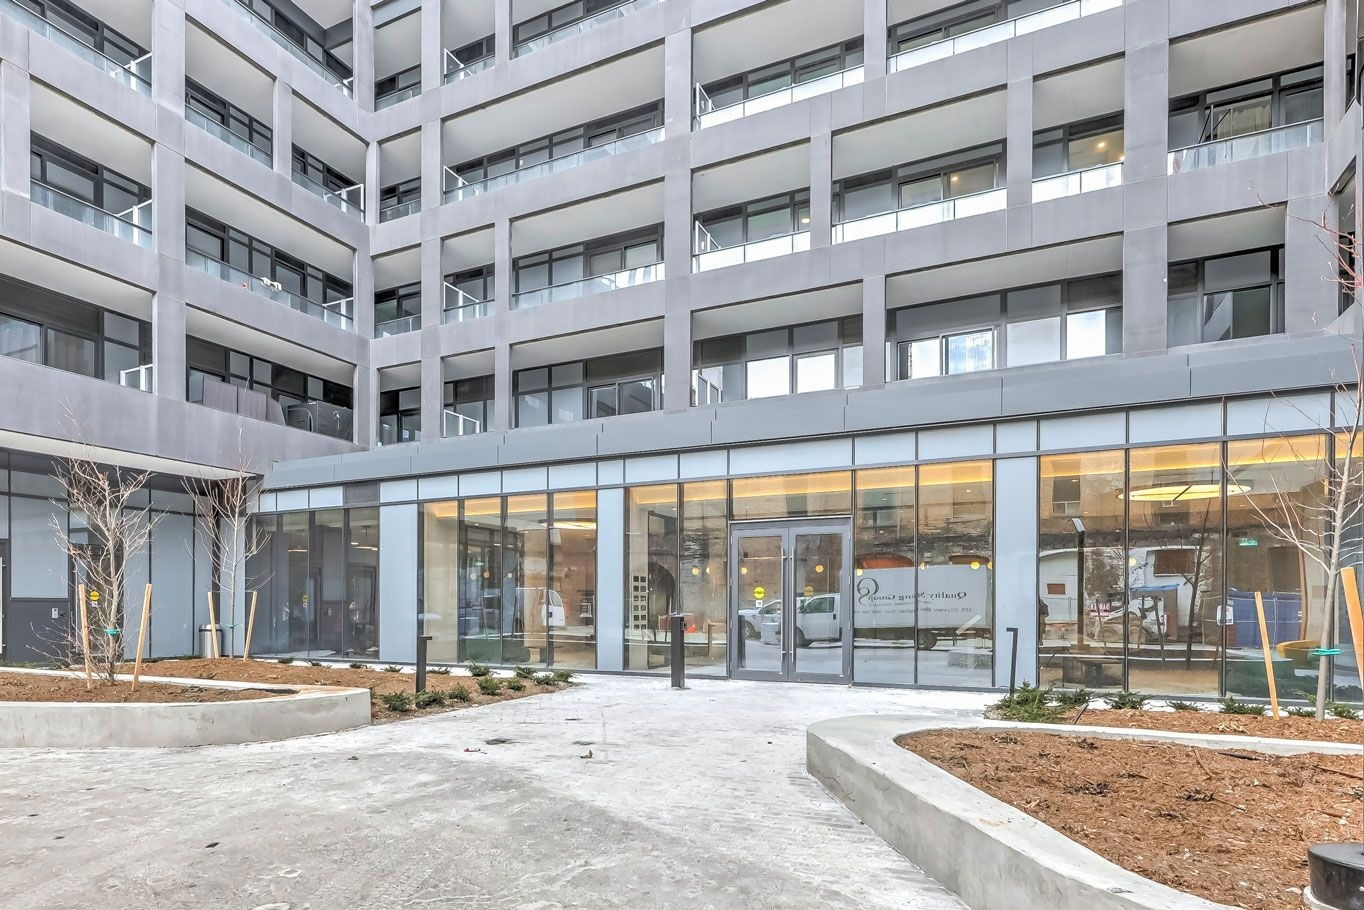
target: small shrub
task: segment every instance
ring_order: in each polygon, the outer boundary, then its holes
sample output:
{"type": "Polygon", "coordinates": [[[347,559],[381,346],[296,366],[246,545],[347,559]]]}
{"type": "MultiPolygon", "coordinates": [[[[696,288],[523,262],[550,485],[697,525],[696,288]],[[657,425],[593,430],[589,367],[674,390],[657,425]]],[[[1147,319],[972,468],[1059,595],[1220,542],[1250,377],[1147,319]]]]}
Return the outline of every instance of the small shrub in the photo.
{"type": "Polygon", "coordinates": [[[1111,709],[1120,710],[1142,710],[1151,697],[1141,693],[1124,691],[1105,697],[1105,701],[1111,709]]]}
{"type": "Polygon", "coordinates": [[[353,662],[348,665],[348,667],[353,670],[360,670],[365,669],[366,665],[362,663],[358,662],[353,662]]]}
{"type": "Polygon", "coordinates": [[[397,673],[401,672],[401,667],[396,665],[387,665],[381,669],[384,672],[393,673],[397,673]]]}
{"type": "Polygon", "coordinates": [[[1064,710],[1053,703],[1052,690],[1034,687],[1026,682],[1014,692],[1006,696],[993,706],[995,712],[1001,719],[1019,722],[1036,723],[1055,723],[1061,720],[1064,710]]]}
{"type": "Polygon", "coordinates": [[[1315,711],[1311,707],[1289,707],[1286,712],[1288,716],[1297,717],[1315,717],[1315,711]]]}
{"type": "Polygon", "coordinates": [[[1197,704],[1189,702],[1176,700],[1167,702],[1170,708],[1177,712],[1195,712],[1201,710],[1197,704]]]}
{"type": "Polygon", "coordinates": [[[294,662],[295,658],[289,657],[282,657],[277,659],[277,663],[288,665],[294,662]]]}
{"type": "Polygon", "coordinates": [[[508,690],[515,692],[522,692],[525,688],[525,684],[523,680],[519,678],[512,678],[505,681],[505,685],[508,690]]]}
{"type": "Polygon", "coordinates": [[[556,686],[558,683],[553,674],[547,672],[534,676],[535,681],[539,686],[548,688],[556,686]]]}
{"type": "Polygon", "coordinates": [[[1351,720],[1358,720],[1362,717],[1359,710],[1351,706],[1334,702],[1326,704],[1327,713],[1337,718],[1351,720]]]}
{"type": "Polygon", "coordinates": [[[1219,703],[1219,712],[1224,714],[1233,715],[1262,716],[1266,713],[1266,705],[1238,701],[1235,697],[1228,696],[1219,703]]]}
{"type": "Polygon", "coordinates": [[[451,671],[449,667],[431,667],[428,672],[434,675],[446,676],[450,675],[451,671]]]}
{"type": "Polygon", "coordinates": [[[534,668],[527,666],[518,666],[514,668],[514,673],[516,677],[525,680],[534,679],[536,674],[534,668]]]}
{"type": "Polygon", "coordinates": [[[425,708],[435,706],[441,706],[447,703],[447,693],[441,690],[435,689],[429,689],[416,695],[414,702],[417,708],[425,708]]]}
{"type": "Polygon", "coordinates": [[[395,693],[387,693],[380,696],[380,700],[389,710],[400,713],[412,710],[413,701],[412,696],[404,692],[397,692],[395,693]]]}
{"type": "Polygon", "coordinates": [[[446,693],[451,700],[462,702],[466,702],[470,701],[471,695],[470,691],[463,683],[458,683],[446,693]]]}
{"type": "Polygon", "coordinates": [[[567,683],[572,680],[574,673],[573,671],[564,669],[555,671],[552,674],[553,678],[560,683],[567,683]]]}
{"type": "Polygon", "coordinates": [[[308,662],[311,666],[316,667],[324,667],[325,665],[322,661],[310,660],[308,662]]]}
{"type": "Polygon", "coordinates": [[[1082,687],[1077,689],[1067,690],[1053,690],[1052,694],[1055,702],[1059,707],[1071,709],[1085,707],[1094,699],[1094,692],[1082,687]]]}
{"type": "Polygon", "coordinates": [[[494,696],[500,694],[502,685],[502,681],[498,679],[490,677],[481,677],[477,679],[477,685],[479,690],[483,695],[494,696]]]}
{"type": "Polygon", "coordinates": [[[487,665],[472,661],[470,661],[465,665],[471,677],[479,678],[488,677],[491,672],[491,668],[487,665]]]}

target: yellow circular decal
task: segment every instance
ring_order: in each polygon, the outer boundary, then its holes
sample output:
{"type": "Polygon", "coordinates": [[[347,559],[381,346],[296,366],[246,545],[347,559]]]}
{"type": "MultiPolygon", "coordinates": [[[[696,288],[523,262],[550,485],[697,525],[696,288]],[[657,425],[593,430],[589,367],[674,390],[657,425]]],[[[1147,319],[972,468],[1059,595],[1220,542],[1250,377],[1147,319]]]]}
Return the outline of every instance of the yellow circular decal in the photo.
{"type": "Polygon", "coordinates": [[[753,588],[753,597],[756,599],[762,599],[765,595],[765,588],[760,585],[753,588]]]}
{"type": "Polygon", "coordinates": [[[803,595],[806,597],[813,597],[815,593],[815,588],[811,585],[806,585],[803,590],[803,595]]]}
{"type": "Polygon", "coordinates": [[[99,592],[95,590],[91,590],[88,595],[90,600],[94,601],[98,601],[101,596],[99,592]]]}

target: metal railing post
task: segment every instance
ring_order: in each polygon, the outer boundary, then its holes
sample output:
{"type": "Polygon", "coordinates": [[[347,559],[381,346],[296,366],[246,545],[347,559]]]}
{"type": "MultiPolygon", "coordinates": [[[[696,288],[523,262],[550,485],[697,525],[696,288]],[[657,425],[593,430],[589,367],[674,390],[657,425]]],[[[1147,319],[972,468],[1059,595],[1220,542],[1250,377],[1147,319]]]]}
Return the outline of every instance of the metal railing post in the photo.
{"type": "Polygon", "coordinates": [[[1016,673],[1018,650],[1018,627],[1006,627],[1006,631],[1012,636],[1009,682],[1009,692],[1012,696],[1016,687],[1016,673]]]}
{"type": "Polygon", "coordinates": [[[669,613],[670,647],[671,687],[677,689],[685,689],[684,641],[685,629],[685,613],[669,613]]]}
{"type": "Polygon", "coordinates": [[[418,695],[426,690],[427,662],[427,648],[432,636],[425,634],[419,634],[417,639],[416,660],[416,672],[415,691],[418,695]]]}

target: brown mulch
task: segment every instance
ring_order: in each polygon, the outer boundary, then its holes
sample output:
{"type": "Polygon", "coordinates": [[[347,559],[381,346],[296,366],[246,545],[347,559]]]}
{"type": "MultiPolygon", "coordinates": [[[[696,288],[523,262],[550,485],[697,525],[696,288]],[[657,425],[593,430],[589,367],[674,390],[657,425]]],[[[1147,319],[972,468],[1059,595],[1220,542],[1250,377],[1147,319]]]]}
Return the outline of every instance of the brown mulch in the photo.
{"type": "Polygon", "coordinates": [[[1062,723],[1071,724],[1078,715],[1081,726],[1136,728],[1180,732],[1266,737],[1339,743],[1357,743],[1364,749],[1364,722],[1330,717],[1318,722],[1314,717],[1235,715],[1217,713],[1213,711],[1168,711],[1092,709],[1072,713],[1062,723]]]}
{"type": "Polygon", "coordinates": [[[968,783],[1038,819],[1109,860],[1147,878],[1207,899],[1250,910],[1286,910],[1302,906],[1302,889],[1308,882],[1306,851],[1312,843],[1360,840],[1364,811],[1364,763],[1359,756],[1281,756],[1121,740],[1106,740],[1019,730],[972,731],[940,730],[902,736],[899,744],[968,783]]]}
{"type": "Polygon", "coordinates": [[[140,681],[135,692],[131,690],[131,682],[120,681],[110,683],[95,678],[92,689],[87,690],[85,678],[0,672],[0,702],[52,702],[145,703],[222,702],[261,699],[288,693],[263,689],[234,690],[190,685],[160,684],[140,681]]]}
{"type": "Polygon", "coordinates": [[[471,694],[468,702],[449,701],[445,704],[395,713],[381,702],[379,696],[399,692],[415,694],[415,674],[331,666],[315,667],[301,660],[288,664],[266,661],[220,658],[162,660],[144,664],[144,673],[159,676],[214,679],[292,685],[344,686],[371,689],[371,722],[376,724],[456,710],[478,705],[496,703],[554,691],[564,685],[552,688],[542,687],[532,680],[524,680],[525,688],[520,692],[509,691],[504,678],[502,691],[496,696],[483,695],[478,689],[477,681],[467,676],[428,674],[426,688],[450,691],[460,684],[471,694]]]}

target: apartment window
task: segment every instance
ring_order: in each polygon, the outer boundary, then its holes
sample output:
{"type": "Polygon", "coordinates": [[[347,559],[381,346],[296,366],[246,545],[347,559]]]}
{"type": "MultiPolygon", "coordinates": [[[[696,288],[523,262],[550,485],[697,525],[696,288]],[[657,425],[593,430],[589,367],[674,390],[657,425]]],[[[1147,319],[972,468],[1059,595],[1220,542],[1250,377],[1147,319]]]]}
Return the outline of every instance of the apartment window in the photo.
{"type": "Polygon", "coordinates": [[[415,282],[407,285],[378,291],[375,296],[375,311],[374,316],[376,327],[385,323],[414,316],[420,316],[421,308],[421,295],[420,282],[415,282]]]}
{"type": "Polygon", "coordinates": [[[920,17],[891,26],[889,30],[889,50],[892,55],[920,47],[1059,5],[1066,0],[968,0],[928,16],[920,17]]]}
{"type": "Polygon", "coordinates": [[[1167,279],[1169,291],[1168,344],[1172,346],[1246,338],[1281,333],[1283,328],[1283,248],[1274,248],[1173,264],[1168,268],[1167,279]]]}
{"type": "Polygon", "coordinates": [[[1319,64],[1290,72],[1215,89],[1179,98],[1171,102],[1169,122],[1169,143],[1172,150],[1317,119],[1323,117],[1323,67],[1319,64]]]}
{"type": "Polygon", "coordinates": [[[248,113],[195,81],[186,78],[186,106],[228,130],[241,139],[268,154],[272,151],[273,132],[271,128],[248,113]]]}
{"type": "Polygon", "coordinates": [[[421,68],[418,64],[376,81],[375,86],[375,94],[376,102],[381,101],[385,98],[415,88],[419,91],[421,82],[421,68]]]}
{"type": "MultiPolygon", "coordinates": [[[[351,77],[352,70],[326,46],[326,30],[316,23],[309,20],[305,23],[300,17],[288,14],[280,10],[266,0],[236,0],[239,4],[267,23],[310,57],[343,81],[351,77]]],[[[349,42],[349,36],[345,36],[339,43],[349,42]]]]}
{"type": "Polygon", "coordinates": [[[693,345],[693,405],[706,405],[739,400],[782,396],[794,393],[859,387],[862,380],[862,325],[860,315],[703,340],[693,345]]]}
{"type": "Polygon", "coordinates": [[[294,145],[292,149],[292,163],[294,173],[302,176],[330,192],[342,192],[360,183],[332,167],[300,146],[294,145]]]}
{"type": "Polygon", "coordinates": [[[545,13],[517,24],[514,30],[514,43],[520,44],[599,13],[605,10],[624,5],[630,0],[572,0],[545,13]]]}
{"type": "Polygon", "coordinates": [[[224,263],[252,276],[278,282],[283,289],[300,297],[320,303],[329,304],[348,299],[353,293],[351,283],[331,275],[239,230],[230,227],[198,211],[186,209],[186,244],[188,249],[215,261],[224,263]]]}
{"type": "Polygon", "coordinates": [[[34,133],[31,137],[31,176],[33,180],[101,209],[131,221],[136,217],[135,207],[151,198],[150,189],[134,180],[84,157],[34,133]]]}
{"type": "Polygon", "coordinates": [[[445,276],[445,282],[467,296],[468,300],[462,299],[462,302],[479,302],[492,300],[495,296],[494,265],[487,265],[479,268],[450,273],[445,276]]]}
{"type": "Polygon", "coordinates": [[[809,229],[810,215],[809,190],[801,190],[696,215],[696,252],[732,247],[788,235],[809,229]]]}
{"type": "Polygon", "coordinates": [[[656,264],[662,259],[662,224],[643,229],[554,250],[522,257],[515,262],[515,293],[522,293],[656,264]]]}
{"type": "Polygon", "coordinates": [[[65,0],[19,0],[19,5],[27,8],[121,65],[126,65],[146,55],[147,51],[126,36],[111,28],[65,0]]]}
{"type": "Polygon", "coordinates": [[[420,387],[405,388],[380,393],[379,408],[378,439],[379,445],[390,445],[417,441],[421,440],[420,387]]]}
{"type": "Polygon", "coordinates": [[[412,203],[420,203],[420,176],[381,188],[380,196],[380,211],[381,215],[386,211],[412,203]]]}
{"type": "Polygon", "coordinates": [[[759,97],[861,65],[863,61],[863,42],[860,36],[851,40],[717,81],[701,87],[713,108],[723,108],[751,98],[759,97]]]}
{"type": "Polygon", "coordinates": [[[346,409],[352,408],[352,390],[344,385],[201,339],[190,336],[186,338],[186,353],[189,401],[205,402],[205,379],[260,393],[278,402],[286,413],[293,407],[318,402],[346,409]]]}
{"type": "Polygon", "coordinates": [[[1118,163],[1124,160],[1124,135],[1122,114],[1086,121],[1036,133],[1034,139],[1034,178],[1041,178],[1118,163]]]}
{"type": "Polygon", "coordinates": [[[0,278],[0,355],[7,356],[113,382],[121,382],[126,373],[151,362],[151,335],[150,324],[11,279],[0,278]]]}
{"type": "Polygon", "coordinates": [[[894,380],[915,379],[978,372],[1004,366],[1021,366],[1078,359],[1120,352],[1122,340],[1121,275],[1110,275],[1024,288],[939,303],[903,308],[890,314],[888,332],[893,348],[887,362],[887,378],[894,380]]]}
{"type": "Polygon", "coordinates": [[[661,101],[619,113],[564,131],[541,137],[458,165],[453,169],[462,180],[472,183],[500,176],[550,160],[563,157],[661,127],[663,114],[661,101]]]}
{"type": "Polygon", "coordinates": [[[455,49],[451,53],[457,63],[458,67],[465,67],[493,56],[495,52],[495,35],[489,35],[455,49]]]}
{"type": "Polygon", "coordinates": [[[1339,262],[1338,279],[1341,291],[1339,311],[1342,315],[1353,303],[1356,297],[1359,268],[1358,242],[1359,228],[1355,196],[1356,178],[1353,172],[1336,195],[1338,243],[1337,258],[1339,262]]]}
{"type": "Polygon", "coordinates": [[[835,220],[843,222],[988,191],[1004,185],[1004,147],[1002,143],[994,143],[940,157],[838,181],[834,187],[835,220]]]}
{"type": "Polygon", "coordinates": [[[494,402],[494,378],[490,376],[471,378],[444,382],[445,436],[461,436],[485,432],[492,417],[494,402]]]}
{"type": "Polygon", "coordinates": [[[651,411],[661,407],[662,383],[662,352],[658,348],[630,354],[605,356],[586,360],[518,371],[514,378],[517,427],[541,426],[651,411]]]}

